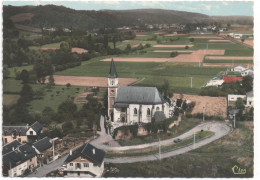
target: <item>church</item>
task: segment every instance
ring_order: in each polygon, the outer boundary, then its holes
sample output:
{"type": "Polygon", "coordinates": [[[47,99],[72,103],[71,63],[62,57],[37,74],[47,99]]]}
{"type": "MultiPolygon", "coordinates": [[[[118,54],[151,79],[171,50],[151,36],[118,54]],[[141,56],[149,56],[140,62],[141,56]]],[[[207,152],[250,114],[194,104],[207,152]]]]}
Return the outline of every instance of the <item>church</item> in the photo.
{"type": "Polygon", "coordinates": [[[169,118],[173,116],[174,106],[172,100],[165,100],[160,93],[156,87],[149,87],[127,86],[125,87],[121,86],[118,77],[114,60],[111,60],[110,70],[108,78],[108,116],[111,121],[113,128],[119,127],[119,126],[135,124],[155,122],[161,121],[165,119],[169,118]]]}

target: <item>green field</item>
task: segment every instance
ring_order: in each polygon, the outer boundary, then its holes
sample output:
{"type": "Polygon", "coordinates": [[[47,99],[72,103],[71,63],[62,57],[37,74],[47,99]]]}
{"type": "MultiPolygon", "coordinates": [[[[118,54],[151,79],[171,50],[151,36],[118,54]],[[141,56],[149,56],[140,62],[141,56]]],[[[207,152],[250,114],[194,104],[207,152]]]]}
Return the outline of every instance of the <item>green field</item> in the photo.
{"type": "MultiPolygon", "coordinates": [[[[115,62],[118,74],[120,78],[146,78],[136,85],[143,86],[158,86],[162,84],[164,80],[169,80],[171,88],[174,92],[185,93],[198,93],[200,89],[206,82],[212,78],[221,71],[225,70],[225,68],[216,68],[206,67],[200,68],[193,64],[184,65],[176,63],[172,64],[162,63],[157,63],[151,62],[147,63],[141,62],[115,62]],[[194,87],[190,88],[190,77],[193,77],[193,86],[194,87]]],[[[82,63],[82,65],[77,67],[58,72],[56,72],[56,75],[85,76],[98,77],[107,77],[109,72],[110,62],[99,61],[100,57],[91,61],[82,63]]]]}
{"type": "Polygon", "coordinates": [[[214,178],[219,177],[226,177],[224,178],[233,177],[239,178],[248,177],[253,177],[254,166],[253,129],[253,122],[237,122],[237,129],[229,135],[222,138],[198,149],[188,152],[184,154],[161,160],[126,164],[106,164],[107,170],[111,167],[115,167],[119,169],[119,173],[112,173],[108,172],[103,176],[108,177],[184,177],[210,177],[214,178]],[[246,174],[234,174],[231,169],[236,165],[242,169],[246,169],[246,174]]]}
{"type": "Polygon", "coordinates": [[[36,50],[42,48],[60,48],[60,43],[62,42],[57,42],[59,43],[44,44],[46,45],[38,46],[31,46],[29,47],[32,51],[33,49],[36,50]]]}
{"type": "Polygon", "coordinates": [[[247,63],[252,64],[253,62],[253,60],[226,60],[222,59],[220,60],[208,59],[204,59],[205,60],[202,62],[206,63],[247,63]]]}

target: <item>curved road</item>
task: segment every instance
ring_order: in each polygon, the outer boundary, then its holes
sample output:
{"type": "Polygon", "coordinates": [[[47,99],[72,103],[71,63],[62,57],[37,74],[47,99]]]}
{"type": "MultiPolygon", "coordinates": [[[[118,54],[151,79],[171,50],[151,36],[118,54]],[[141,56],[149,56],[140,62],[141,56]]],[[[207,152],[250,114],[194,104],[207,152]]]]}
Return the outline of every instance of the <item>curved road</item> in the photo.
{"type": "MultiPolygon", "coordinates": [[[[173,144],[174,139],[181,138],[179,139],[184,139],[189,137],[193,135],[194,131],[198,132],[201,130],[207,130],[211,131],[215,133],[214,135],[208,138],[204,139],[200,141],[195,144],[195,149],[199,148],[212,142],[228,134],[232,131],[232,128],[223,122],[216,122],[212,121],[214,122],[208,122],[202,123],[199,125],[181,135],[177,137],[161,141],[161,145],[168,145],[173,144]]],[[[96,139],[90,142],[99,148],[100,148],[107,151],[121,151],[135,149],[140,149],[154,146],[158,146],[158,142],[149,143],[145,144],[130,146],[117,146],[119,145],[115,143],[110,143],[109,142],[110,146],[104,144],[108,139],[110,142],[114,142],[111,136],[104,133],[104,122],[104,118],[102,118],[100,122],[101,122],[101,129],[100,136],[96,139]]],[[[133,157],[108,158],[105,158],[105,162],[114,163],[132,163],[137,162],[157,160],[159,159],[158,154],[157,155],[153,155],[133,157]]],[[[181,154],[193,150],[193,145],[190,145],[185,147],[165,153],[161,154],[161,159],[181,154]]]]}

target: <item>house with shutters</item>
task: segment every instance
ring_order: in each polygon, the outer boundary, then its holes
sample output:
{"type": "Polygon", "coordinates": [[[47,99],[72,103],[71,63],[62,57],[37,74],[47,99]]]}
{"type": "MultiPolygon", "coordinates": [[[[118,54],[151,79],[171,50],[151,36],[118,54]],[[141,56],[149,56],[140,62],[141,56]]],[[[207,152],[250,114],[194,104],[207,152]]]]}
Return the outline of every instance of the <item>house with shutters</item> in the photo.
{"type": "Polygon", "coordinates": [[[92,145],[88,143],[83,145],[77,149],[73,151],[71,150],[69,155],[65,161],[64,163],[65,165],[64,170],[63,168],[64,177],[101,177],[103,173],[104,169],[104,158],[106,154],[103,150],[99,149],[92,145]]]}
{"type": "Polygon", "coordinates": [[[127,125],[145,123],[149,123],[155,121],[161,121],[165,119],[173,116],[174,108],[173,101],[170,99],[167,100],[163,98],[161,94],[156,87],[147,87],[129,86],[123,87],[125,86],[120,86],[120,84],[117,73],[115,64],[113,58],[111,61],[110,70],[108,78],[108,116],[114,129],[120,126],[127,125]]]}
{"type": "Polygon", "coordinates": [[[23,126],[3,126],[2,136],[3,140],[3,144],[7,144],[15,140],[20,141],[18,142],[23,143],[28,142],[28,139],[31,138],[38,136],[43,130],[43,125],[36,121],[35,123],[30,126],[29,125],[23,126]]]}

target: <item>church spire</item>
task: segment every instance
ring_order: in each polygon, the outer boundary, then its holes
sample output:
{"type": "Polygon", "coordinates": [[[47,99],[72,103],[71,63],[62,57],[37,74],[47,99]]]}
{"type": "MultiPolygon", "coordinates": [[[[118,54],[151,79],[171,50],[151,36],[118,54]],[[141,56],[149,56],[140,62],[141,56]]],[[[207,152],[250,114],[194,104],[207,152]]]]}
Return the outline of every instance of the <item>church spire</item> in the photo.
{"type": "Polygon", "coordinates": [[[110,69],[109,78],[118,78],[118,73],[117,75],[115,64],[113,58],[112,59],[110,69]]]}

